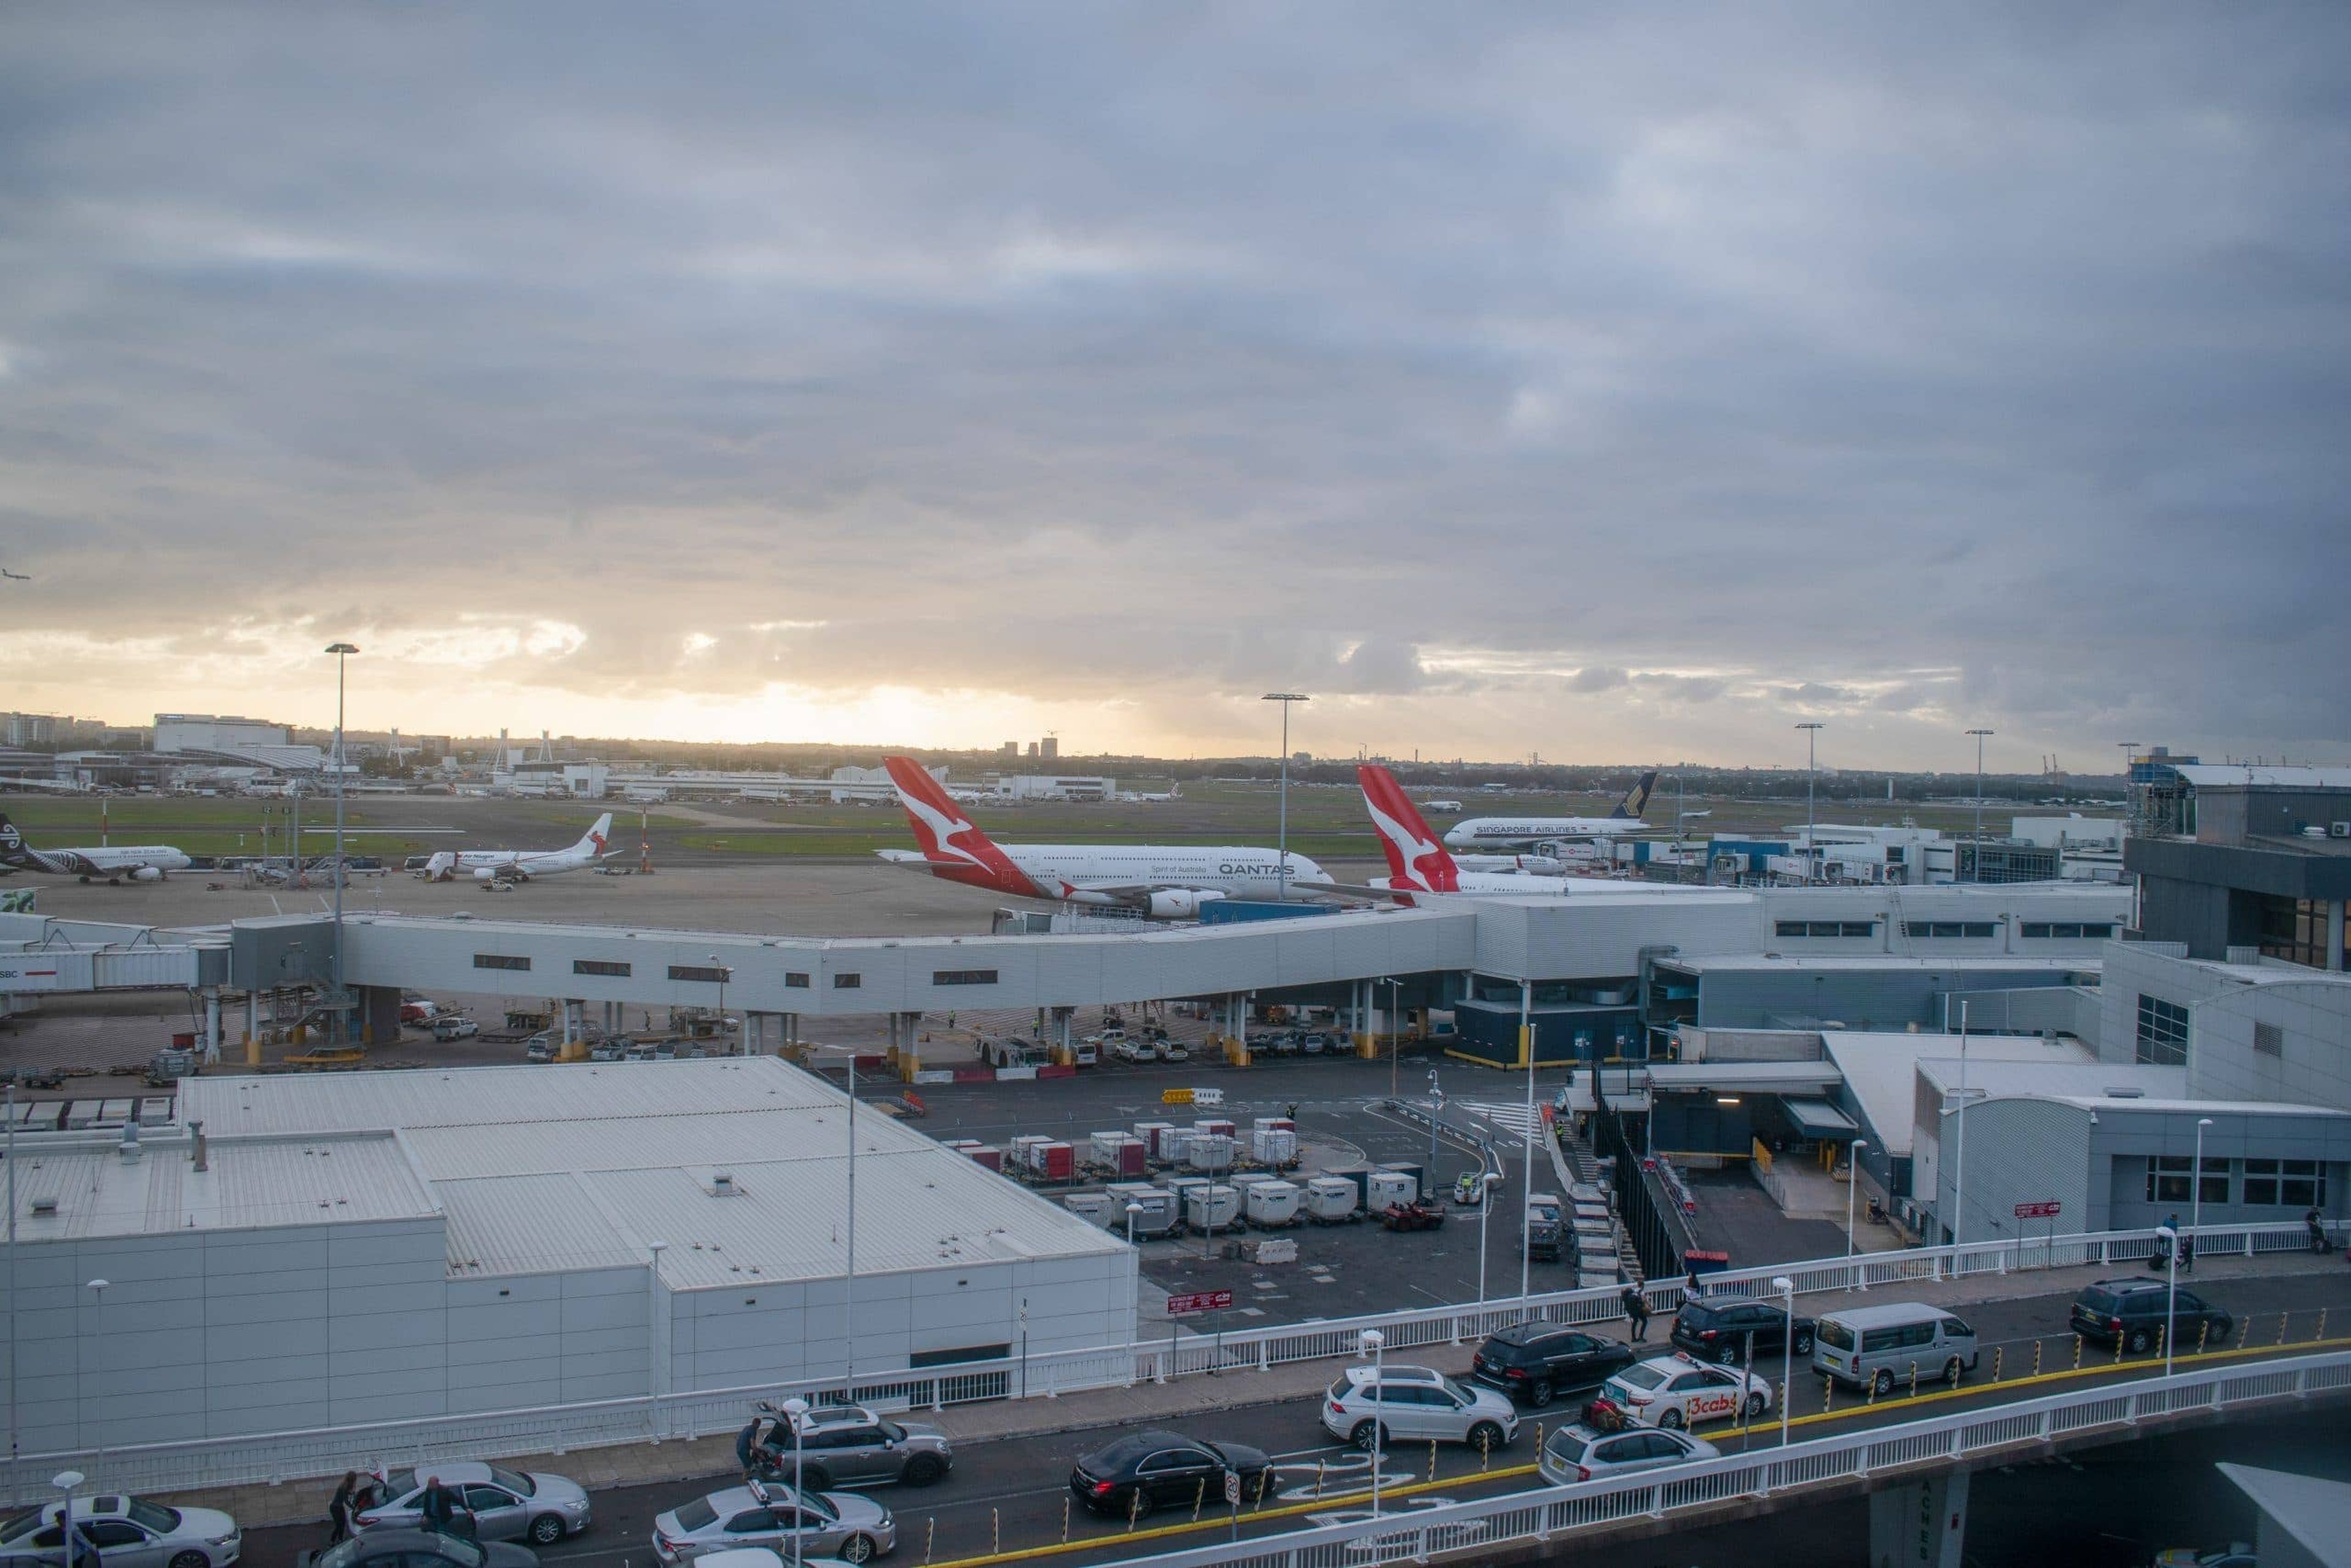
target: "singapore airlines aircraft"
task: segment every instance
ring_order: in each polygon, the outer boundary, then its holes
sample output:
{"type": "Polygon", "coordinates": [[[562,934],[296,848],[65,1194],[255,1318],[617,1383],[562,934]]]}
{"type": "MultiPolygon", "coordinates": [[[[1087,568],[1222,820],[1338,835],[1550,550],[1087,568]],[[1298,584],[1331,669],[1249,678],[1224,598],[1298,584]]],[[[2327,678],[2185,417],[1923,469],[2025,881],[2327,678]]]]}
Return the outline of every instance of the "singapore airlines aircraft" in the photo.
{"type": "Polygon", "coordinates": [[[0,813],[0,864],[13,869],[77,876],[85,883],[99,877],[116,884],[126,879],[136,882],[162,881],[168,872],[188,869],[192,860],[178,849],[165,845],[36,850],[26,845],[21,831],[0,813]]]}
{"type": "MultiPolygon", "coordinates": [[[[997,844],[975,826],[935,778],[908,758],[893,757],[885,763],[920,847],[919,851],[886,850],[877,852],[886,862],[948,880],[1019,896],[1134,910],[1153,919],[1182,919],[1196,916],[1202,905],[1227,898],[1274,898],[1283,879],[1277,852],[1252,847],[997,844]]],[[[1287,881],[1290,890],[1328,881],[1327,873],[1311,859],[1293,853],[1288,857],[1287,881]]]]}
{"type": "Polygon", "coordinates": [[[1643,774],[1635,787],[1606,817],[1537,818],[1477,818],[1457,824],[1445,836],[1445,843],[1452,849],[1469,849],[1620,836],[1644,831],[1642,817],[1657,776],[1655,769],[1643,774]]]}
{"type": "Polygon", "coordinates": [[[578,841],[564,849],[542,852],[519,852],[509,850],[444,851],[432,854],[418,875],[426,881],[449,881],[464,875],[482,883],[511,884],[590,867],[617,852],[606,850],[612,816],[605,812],[578,841]]]}

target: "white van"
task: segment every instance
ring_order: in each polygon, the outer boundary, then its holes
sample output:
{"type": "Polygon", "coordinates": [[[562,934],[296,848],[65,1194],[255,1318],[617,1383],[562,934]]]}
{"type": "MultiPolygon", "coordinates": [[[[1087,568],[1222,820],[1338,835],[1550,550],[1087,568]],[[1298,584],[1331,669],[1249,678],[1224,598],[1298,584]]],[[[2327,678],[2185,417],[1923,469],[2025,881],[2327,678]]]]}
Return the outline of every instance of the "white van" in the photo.
{"type": "Polygon", "coordinates": [[[1979,1338],[1971,1326],[1945,1309],[1925,1303],[1903,1302],[1841,1310],[1820,1316],[1815,1324],[1813,1368],[1855,1388],[1874,1387],[1878,1396],[1891,1393],[1898,1385],[1939,1379],[1954,1385],[1980,1362],[1979,1338]]]}

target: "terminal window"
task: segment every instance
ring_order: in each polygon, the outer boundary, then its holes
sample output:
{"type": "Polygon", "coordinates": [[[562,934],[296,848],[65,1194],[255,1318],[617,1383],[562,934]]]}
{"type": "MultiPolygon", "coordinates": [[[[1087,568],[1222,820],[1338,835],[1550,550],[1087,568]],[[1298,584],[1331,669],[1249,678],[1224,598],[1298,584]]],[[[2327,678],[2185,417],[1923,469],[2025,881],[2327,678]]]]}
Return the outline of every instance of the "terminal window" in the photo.
{"type": "Polygon", "coordinates": [[[1958,938],[1990,939],[1995,936],[1997,927],[1993,923],[1971,922],[1937,922],[1906,921],[1904,925],[1904,936],[1912,938],[1953,939],[1958,938]]]}
{"type": "Polygon", "coordinates": [[[573,973],[580,975],[605,976],[626,977],[632,975],[632,964],[625,961],[576,959],[573,963],[573,973]]]}
{"type": "Polygon", "coordinates": [[[476,953],[474,956],[474,967],[478,969],[510,970],[528,971],[531,967],[531,959],[528,956],[476,953]]]}
{"type": "Polygon", "coordinates": [[[795,972],[788,971],[784,977],[784,983],[787,988],[810,988],[810,977],[808,972],[795,972]]]}
{"type": "Polygon", "coordinates": [[[998,983],[998,971],[991,969],[934,971],[933,979],[934,986],[955,986],[994,985],[998,983]]]}
{"type": "Polygon", "coordinates": [[[2150,1157],[2147,1184],[2147,1200],[2155,1203],[2185,1203],[2190,1200],[2190,1178],[2193,1161],[2191,1155],[2166,1156],[2150,1157]]]}
{"type": "Polygon", "coordinates": [[[851,989],[862,988],[862,975],[858,973],[836,973],[832,978],[833,988],[851,989]]]}
{"type": "Polygon", "coordinates": [[[2316,1160],[2247,1159],[2243,1163],[2243,1202],[2249,1206],[2278,1207],[2304,1209],[2325,1203],[2324,1168],[2316,1160]]]}
{"type": "Polygon", "coordinates": [[[2112,939],[2116,927],[2110,923],[2066,923],[2026,922],[2022,925],[2022,935],[2028,939],[2112,939]]]}
{"type": "Polygon", "coordinates": [[[2186,1008],[2142,993],[2137,1000],[2137,1060],[2145,1064],[2184,1065],[2188,1060],[2189,1018],[2186,1008]]]}
{"type": "Polygon", "coordinates": [[[1871,937],[1876,934],[1876,921],[1808,921],[1782,920],[1775,923],[1775,935],[1784,937],[1871,937]]]}
{"type": "Polygon", "coordinates": [[[731,971],[725,967],[670,965],[667,970],[668,979],[684,981],[696,981],[723,984],[730,977],[731,971]]]}

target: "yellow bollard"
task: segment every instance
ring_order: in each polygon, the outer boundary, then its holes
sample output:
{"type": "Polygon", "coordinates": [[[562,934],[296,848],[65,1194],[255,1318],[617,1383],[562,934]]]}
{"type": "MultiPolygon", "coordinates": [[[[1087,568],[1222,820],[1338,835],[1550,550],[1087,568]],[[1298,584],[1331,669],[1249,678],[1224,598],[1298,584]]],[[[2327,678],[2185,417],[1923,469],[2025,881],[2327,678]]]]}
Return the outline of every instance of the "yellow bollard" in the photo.
{"type": "Polygon", "coordinates": [[[1432,1483],[1437,1479],[1437,1445],[1436,1440],[1432,1438],[1429,1444],[1429,1469],[1428,1479],[1432,1483]]]}
{"type": "Polygon", "coordinates": [[[2077,1333],[2074,1337],[2074,1347],[2073,1368],[2077,1373],[2081,1367],[2084,1347],[2084,1338],[2077,1333]]]}
{"type": "Polygon", "coordinates": [[[1320,1502],[1323,1494],[1325,1462],[1318,1458],[1314,1492],[1314,1500],[1320,1502]]]}
{"type": "Polygon", "coordinates": [[[1197,1523],[1205,1500],[1205,1477],[1202,1477],[1196,1492],[1196,1500],[1191,1521],[1197,1523]]]}
{"type": "Polygon", "coordinates": [[[2319,1310],[2314,1340],[2322,1341],[2325,1338],[2325,1327],[2327,1309],[2324,1306],[2319,1310]]]}
{"type": "Polygon", "coordinates": [[[2280,1322],[2276,1343],[2281,1345],[2285,1343],[2288,1331],[2288,1321],[2290,1317],[2290,1312],[2281,1312],[2280,1322]]]}
{"type": "Polygon", "coordinates": [[[2158,1326],[2153,1355],[2161,1356],[2167,1354],[2168,1334],[2170,1324],[2167,1323],[2158,1326]]]}
{"type": "Polygon", "coordinates": [[[1071,1499],[1064,1495],[1064,1517],[1062,1535],[1062,1541],[1065,1545],[1070,1541],[1071,1520],[1071,1499]]]}
{"type": "Polygon", "coordinates": [[[1823,1411],[1824,1415],[1833,1409],[1834,1381],[1833,1375],[1823,1375],[1823,1384],[1824,1395],[1823,1411]]]}
{"type": "Polygon", "coordinates": [[[1996,1384],[2001,1380],[2004,1347],[1996,1345],[1994,1366],[1992,1370],[1991,1381],[1996,1384]]]}
{"type": "Polygon", "coordinates": [[[1479,1444],[1480,1458],[1480,1472],[1484,1473],[1490,1469],[1490,1440],[1481,1432],[1479,1444]]]}
{"type": "Polygon", "coordinates": [[[2118,1331],[2116,1337],[2115,1360],[2115,1364],[2119,1365],[2123,1359],[2124,1354],[2125,1336],[2118,1331]]]}
{"type": "Polygon", "coordinates": [[[1001,1554],[1000,1513],[999,1510],[991,1508],[992,1535],[991,1555],[1001,1554]]]}
{"type": "Polygon", "coordinates": [[[934,1560],[935,1544],[936,1518],[933,1516],[928,1521],[928,1526],[924,1561],[926,1565],[934,1560]]]}
{"type": "Polygon", "coordinates": [[[1140,1490],[1131,1494],[1130,1515],[1128,1525],[1128,1533],[1134,1530],[1139,1516],[1140,1501],[1140,1490]]]}
{"type": "Polygon", "coordinates": [[[2043,1348],[2043,1342],[2037,1339],[2034,1343],[2034,1358],[2032,1376],[2037,1378],[2041,1375],[2043,1348]]]}
{"type": "Polygon", "coordinates": [[[1909,1397],[1916,1399],[1917,1392],[1918,1370],[1917,1363],[1914,1360],[1910,1372],[1909,1397]]]}

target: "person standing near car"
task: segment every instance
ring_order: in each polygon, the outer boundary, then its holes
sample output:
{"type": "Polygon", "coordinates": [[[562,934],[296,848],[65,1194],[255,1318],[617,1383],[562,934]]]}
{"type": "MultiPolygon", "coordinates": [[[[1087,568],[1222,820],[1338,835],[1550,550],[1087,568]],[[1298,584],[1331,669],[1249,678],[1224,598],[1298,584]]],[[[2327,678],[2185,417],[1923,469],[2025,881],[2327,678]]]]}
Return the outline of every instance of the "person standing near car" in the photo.
{"type": "Polygon", "coordinates": [[[1651,1313],[1646,1296],[1638,1284],[1628,1281],[1624,1288],[1621,1299],[1630,1324],[1629,1339],[1635,1343],[1645,1341],[1646,1328],[1651,1313]]]}
{"type": "Polygon", "coordinates": [[[2324,1217],[2319,1207],[2313,1206],[2304,1216],[2304,1222],[2310,1238],[2310,1250],[2314,1252],[2323,1252],[2328,1249],[2328,1241],[2324,1217]]]}
{"type": "Polygon", "coordinates": [[[355,1493],[360,1480],[356,1471],[347,1471],[329,1500],[329,1509],[331,1529],[329,1545],[332,1546],[350,1538],[355,1493]]]}
{"type": "Polygon", "coordinates": [[[434,1533],[468,1539],[474,1536],[474,1522],[460,1496],[454,1489],[444,1485],[437,1477],[428,1478],[425,1489],[419,1498],[420,1528],[434,1533]]]}

